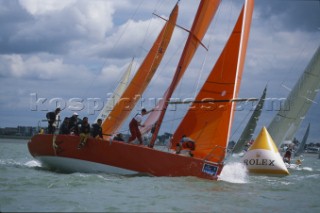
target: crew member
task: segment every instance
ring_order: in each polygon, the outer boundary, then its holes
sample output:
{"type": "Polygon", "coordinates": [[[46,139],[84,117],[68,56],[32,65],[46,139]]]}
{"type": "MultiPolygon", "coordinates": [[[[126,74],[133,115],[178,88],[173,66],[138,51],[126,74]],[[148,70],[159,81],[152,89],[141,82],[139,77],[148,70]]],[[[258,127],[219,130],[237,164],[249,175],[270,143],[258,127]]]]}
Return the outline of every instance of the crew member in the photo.
{"type": "Polygon", "coordinates": [[[102,123],[102,119],[98,119],[97,122],[98,123],[93,124],[92,127],[92,134],[91,132],[92,137],[96,138],[97,139],[103,139],[102,130],[102,126],[101,128],[102,123]]]}
{"type": "Polygon", "coordinates": [[[141,114],[139,113],[134,116],[129,124],[129,128],[131,135],[128,141],[128,143],[130,143],[136,139],[137,137],[141,146],[143,143],[143,141],[141,137],[141,133],[139,129],[139,126],[144,127],[144,126],[145,125],[141,124],[143,116],[149,113],[154,110],[147,111],[144,107],[141,111],[141,114]]]}
{"type": "Polygon", "coordinates": [[[283,159],[284,162],[290,164],[291,160],[291,156],[294,149],[294,145],[295,147],[294,143],[290,143],[287,148],[285,153],[283,159]]]}
{"type": "Polygon", "coordinates": [[[58,126],[58,121],[60,120],[59,118],[59,114],[61,111],[61,109],[60,108],[56,108],[56,110],[51,112],[48,112],[46,115],[46,116],[48,120],[48,134],[54,134],[57,126],[58,126]]]}
{"type": "Polygon", "coordinates": [[[193,152],[195,149],[195,141],[188,137],[185,136],[187,135],[183,135],[180,141],[177,145],[176,148],[177,154],[184,154],[192,157],[193,156],[193,152]]]}
{"type": "Polygon", "coordinates": [[[88,137],[89,137],[90,133],[90,125],[88,121],[88,118],[86,117],[84,117],[81,123],[80,130],[80,142],[78,146],[78,149],[80,149],[86,145],[88,137]]]}

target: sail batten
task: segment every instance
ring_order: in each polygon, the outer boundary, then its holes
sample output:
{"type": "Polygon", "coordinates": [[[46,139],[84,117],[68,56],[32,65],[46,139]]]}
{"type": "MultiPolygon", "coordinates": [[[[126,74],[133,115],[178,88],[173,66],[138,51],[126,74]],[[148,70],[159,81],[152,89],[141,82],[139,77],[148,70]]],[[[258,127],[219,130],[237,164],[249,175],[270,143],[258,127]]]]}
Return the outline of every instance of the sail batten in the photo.
{"type": "Polygon", "coordinates": [[[178,4],[176,4],[170,15],[169,19],[164,26],[147,55],[128,86],[117,103],[116,104],[105,121],[102,125],[103,133],[106,134],[113,134],[118,131],[123,123],[129,115],[131,111],[139,100],[142,94],[150,82],[160,63],[163,57],[171,39],[176,23],[177,18],[178,14],[178,4]]]}

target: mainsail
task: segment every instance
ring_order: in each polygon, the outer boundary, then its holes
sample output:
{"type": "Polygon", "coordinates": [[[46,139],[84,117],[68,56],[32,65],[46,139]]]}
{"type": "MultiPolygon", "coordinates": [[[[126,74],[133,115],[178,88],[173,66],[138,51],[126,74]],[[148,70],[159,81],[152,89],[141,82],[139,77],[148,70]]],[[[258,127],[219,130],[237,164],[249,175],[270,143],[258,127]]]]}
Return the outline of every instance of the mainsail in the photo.
{"type": "Polygon", "coordinates": [[[269,125],[268,130],[278,147],[280,146],[282,142],[287,141],[287,140],[292,141],[294,136],[302,121],[306,115],[318,92],[320,88],[320,45],[305,70],[297,82],[287,98],[284,103],[283,107],[275,116],[269,125]]]}
{"type": "Polygon", "coordinates": [[[165,53],[173,33],[175,27],[178,14],[178,4],[176,4],[170,15],[169,19],[164,26],[150,50],[128,86],[117,103],[116,104],[105,121],[102,125],[103,133],[106,134],[112,134],[116,132],[121,126],[132,110],[140,98],[140,97],[150,82],[160,63],[165,53]]]}
{"type": "Polygon", "coordinates": [[[196,148],[193,156],[215,162],[221,162],[225,156],[233,117],[235,104],[232,100],[237,99],[245,60],[247,46],[251,23],[254,4],[254,0],[247,0],[240,14],[233,30],[223,51],[219,57],[216,63],[198,94],[195,100],[201,103],[193,103],[173,136],[171,148],[175,148],[176,145],[184,135],[193,139],[196,143],[196,148]],[[227,102],[214,102],[223,99],[230,100],[227,102]],[[207,102],[211,99],[213,102],[207,102]]]}
{"type": "MultiPolygon", "coordinates": [[[[196,14],[190,31],[176,70],[175,75],[171,84],[168,89],[163,96],[163,97],[159,102],[155,109],[148,117],[144,123],[145,127],[140,130],[143,134],[149,131],[156,125],[156,130],[158,132],[166,109],[170,98],[173,92],[191,61],[209,26],[216,12],[221,0],[202,0],[200,3],[196,14]]],[[[156,135],[157,137],[157,132],[152,135],[154,136],[151,140],[150,145],[152,148],[156,135]]]]}
{"type": "Polygon", "coordinates": [[[250,141],[251,140],[258,122],[259,118],[261,114],[264,103],[265,100],[267,87],[266,86],[261,97],[255,109],[248,122],[239,139],[235,145],[232,151],[232,153],[236,153],[235,154],[242,152],[246,143],[250,141]]]}
{"type": "Polygon", "coordinates": [[[95,121],[96,123],[98,119],[102,119],[103,123],[106,118],[107,118],[109,114],[112,110],[115,104],[116,103],[117,103],[125,90],[128,84],[132,68],[133,62],[133,58],[132,60],[128,67],[126,71],[123,75],[118,85],[114,91],[112,95],[108,100],[99,114],[96,119],[95,121]]]}

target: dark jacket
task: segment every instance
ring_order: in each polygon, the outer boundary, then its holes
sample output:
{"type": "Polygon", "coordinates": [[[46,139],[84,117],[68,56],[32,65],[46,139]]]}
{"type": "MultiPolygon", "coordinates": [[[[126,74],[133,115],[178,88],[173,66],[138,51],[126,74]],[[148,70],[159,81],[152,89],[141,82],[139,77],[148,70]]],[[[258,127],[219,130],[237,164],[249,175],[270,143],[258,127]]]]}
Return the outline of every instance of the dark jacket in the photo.
{"type": "Polygon", "coordinates": [[[69,127],[68,127],[70,132],[74,132],[76,134],[80,133],[79,132],[78,126],[79,122],[79,119],[77,117],[73,116],[71,117],[70,118],[69,123],[69,127]]]}
{"type": "Polygon", "coordinates": [[[80,133],[85,133],[86,134],[90,133],[90,124],[86,122],[82,122],[80,128],[80,133]]]}
{"type": "Polygon", "coordinates": [[[91,135],[94,137],[96,137],[98,134],[100,138],[104,137],[102,135],[102,127],[100,126],[96,123],[92,125],[92,130],[91,135]]]}
{"type": "Polygon", "coordinates": [[[52,122],[53,124],[56,119],[56,113],[54,112],[49,112],[46,114],[46,118],[48,119],[48,122],[52,124],[52,122]]]}
{"type": "Polygon", "coordinates": [[[68,124],[69,123],[63,122],[61,126],[60,125],[59,134],[70,134],[70,132],[68,124]]]}

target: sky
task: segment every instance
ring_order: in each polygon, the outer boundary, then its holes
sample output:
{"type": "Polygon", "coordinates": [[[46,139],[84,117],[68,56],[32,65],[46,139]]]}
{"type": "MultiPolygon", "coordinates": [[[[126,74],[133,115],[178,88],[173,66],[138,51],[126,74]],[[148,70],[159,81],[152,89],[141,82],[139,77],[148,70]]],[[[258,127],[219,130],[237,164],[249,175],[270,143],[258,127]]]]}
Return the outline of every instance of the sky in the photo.
{"type": "MultiPolygon", "coordinates": [[[[79,113],[80,117],[87,116],[92,124],[106,101],[117,85],[126,68],[134,56],[134,71],[136,71],[165,22],[153,15],[155,13],[167,18],[176,2],[172,0],[67,0],[62,1],[52,0],[0,0],[0,86],[0,127],[33,126],[47,126],[42,121],[47,111],[52,111],[58,106],[62,107],[61,117],[71,116],[73,112],[79,113]]],[[[267,97],[277,99],[286,98],[289,92],[305,69],[320,43],[320,0],[256,0],[254,10],[244,71],[240,89],[239,98],[259,98],[265,86],[268,86],[267,97]]],[[[203,42],[209,51],[200,46],[173,97],[176,98],[193,98],[216,61],[234,25],[242,6],[243,0],[223,0],[203,42]]],[[[173,75],[188,34],[183,30],[176,28],[165,56],[149,86],[143,95],[143,99],[131,113],[135,113],[142,107],[152,108],[154,98],[161,98],[173,75]]],[[[320,142],[320,126],[318,122],[320,117],[319,93],[295,137],[301,140],[309,121],[311,125],[309,142],[320,142]]],[[[254,103],[243,104],[236,111],[230,139],[237,140],[251,114],[254,103]]],[[[190,29],[199,0],[180,0],[180,8],[177,24],[185,28],[190,29]]],[[[171,106],[166,115],[161,132],[173,132],[185,112],[185,106],[171,106]]],[[[277,111],[267,100],[255,133],[257,135],[263,126],[268,126],[277,111]]],[[[122,128],[123,132],[128,130],[127,121],[122,128]]]]}

